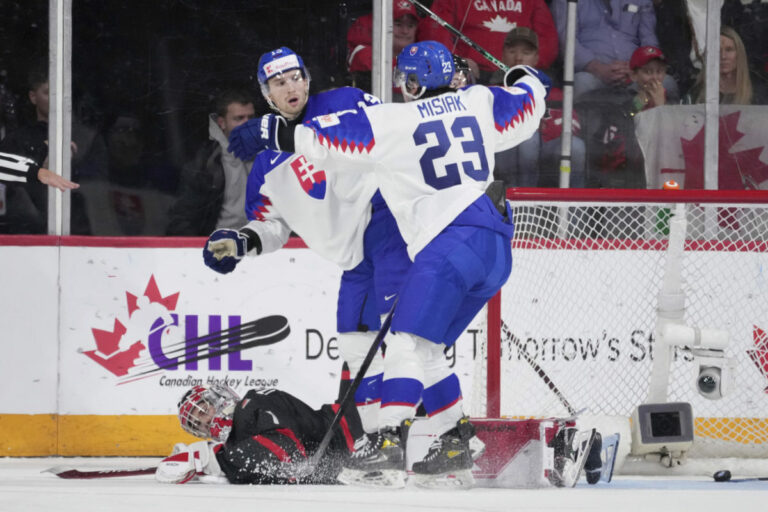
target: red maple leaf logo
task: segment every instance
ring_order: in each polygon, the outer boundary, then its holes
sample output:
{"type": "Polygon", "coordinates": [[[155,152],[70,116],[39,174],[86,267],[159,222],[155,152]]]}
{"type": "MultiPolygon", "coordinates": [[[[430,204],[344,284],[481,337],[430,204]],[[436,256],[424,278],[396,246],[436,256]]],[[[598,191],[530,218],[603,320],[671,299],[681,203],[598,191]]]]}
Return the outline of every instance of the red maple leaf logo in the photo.
{"type": "MultiPolygon", "coordinates": [[[[756,326],[753,326],[753,339],[755,348],[746,351],[749,356],[757,368],[766,379],[768,379],[768,333],[756,326]]],[[[764,392],[768,393],[768,387],[765,387],[764,392]]]]}
{"type": "Polygon", "coordinates": [[[153,275],[151,275],[143,296],[141,298],[126,291],[126,303],[130,320],[128,324],[131,328],[126,327],[119,319],[115,319],[112,331],[92,328],[92,332],[96,345],[96,350],[84,351],[84,354],[117,376],[125,376],[136,363],[135,362],[146,347],[141,341],[149,334],[151,325],[146,325],[158,318],[155,310],[169,312],[175,310],[179,296],[179,292],[164,297],[160,292],[153,275]],[[133,313],[141,310],[142,306],[149,310],[149,314],[141,318],[133,313]],[[153,304],[158,304],[159,308],[147,307],[153,304]]]}
{"type": "MultiPolygon", "coordinates": [[[[719,134],[718,189],[725,190],[757,189],[759,185],[768,179],[768,165],[759,159],[764,147],[759,147],[737,152],[730,152],[731,148],[744,136],[744,132],[740,132],[737,128],[741,112],[737,111],[730,114],[720,117],[719,134]]],[[[684,173],[685,177],[684,184],[685,189],[704,189],[703,168],[705,128],[703,124],[697,134],[690,140],[680,138],[685,165],[684,169],[661,168],[661,173],[684,173]]]]}

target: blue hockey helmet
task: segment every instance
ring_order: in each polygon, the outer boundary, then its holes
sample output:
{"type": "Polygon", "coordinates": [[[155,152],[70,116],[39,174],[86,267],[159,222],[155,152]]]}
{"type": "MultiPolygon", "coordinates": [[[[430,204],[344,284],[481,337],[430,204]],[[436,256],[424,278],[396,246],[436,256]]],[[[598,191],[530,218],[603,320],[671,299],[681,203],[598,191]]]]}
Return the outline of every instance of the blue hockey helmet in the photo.
{"type": "Polygon", "coordinates": [[[395,86],[403,86],[414,85],[422,88],[421,92],[414,97],[420,97],[424,91],[448,87],[453,79],[455,68],[452,54],[444,45],[436,41],[422,41],[407,46],[402,50],[397,59],[397,68],[394,79],[395,86]]]}
{"type": "Polygon", "coordinates": [[[309,79],[308,73],[301,57],[289,48],[282,47],[265,53],[260,58],[258,64],[257,76],[259,83],[265,87],[269,79],[275,76],[291,70],[300,69],[305,78],[309,79]]]}

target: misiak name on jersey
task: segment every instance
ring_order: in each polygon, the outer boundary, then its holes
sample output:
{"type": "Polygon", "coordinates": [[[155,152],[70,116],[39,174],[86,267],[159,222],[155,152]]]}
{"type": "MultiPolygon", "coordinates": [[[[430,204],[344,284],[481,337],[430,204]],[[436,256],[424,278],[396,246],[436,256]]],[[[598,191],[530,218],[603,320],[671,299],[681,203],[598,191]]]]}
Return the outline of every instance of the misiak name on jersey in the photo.
{"type": "Polygon", "coordinates": [[[449,94],[432,98],[432,99],[423,102],[418,105],[418,111],[422,118],[437,116],[448,113],[468,110],[458,95],[449,94]]]}

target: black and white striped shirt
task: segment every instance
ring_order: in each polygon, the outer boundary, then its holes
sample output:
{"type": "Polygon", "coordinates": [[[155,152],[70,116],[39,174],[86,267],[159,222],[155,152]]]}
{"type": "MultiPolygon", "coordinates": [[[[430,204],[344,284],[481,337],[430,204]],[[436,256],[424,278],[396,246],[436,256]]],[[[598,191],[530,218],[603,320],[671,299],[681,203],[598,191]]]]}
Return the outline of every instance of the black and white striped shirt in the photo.
{"type": "Polygon", "coordinates": [[[39,168],[36,162],[32,159],[17,155],[0,152],[0,181],[8,181],[27,182],[27,174],[35,174],[39,168]]]}

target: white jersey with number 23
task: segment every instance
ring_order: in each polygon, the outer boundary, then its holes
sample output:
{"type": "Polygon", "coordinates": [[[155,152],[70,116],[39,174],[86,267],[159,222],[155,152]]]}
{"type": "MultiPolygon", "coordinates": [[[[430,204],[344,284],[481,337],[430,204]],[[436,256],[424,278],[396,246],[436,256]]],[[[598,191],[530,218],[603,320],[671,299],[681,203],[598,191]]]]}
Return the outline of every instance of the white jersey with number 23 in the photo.
{"type": "Polygon", "coordinates": [[[295,129],[295,150],[316,162],[330,159],[332,172],[374,172],[380,190],[395,218],[412,258],[449,224],[469,205],[480,197],[493,179],[494,153],[513,147],[533,136],[545,111],[545,88],[534,77],[524,77],[511,87],[495,87],[475,86],[404,104],[383,104],[316,117],[295,129]]]}

